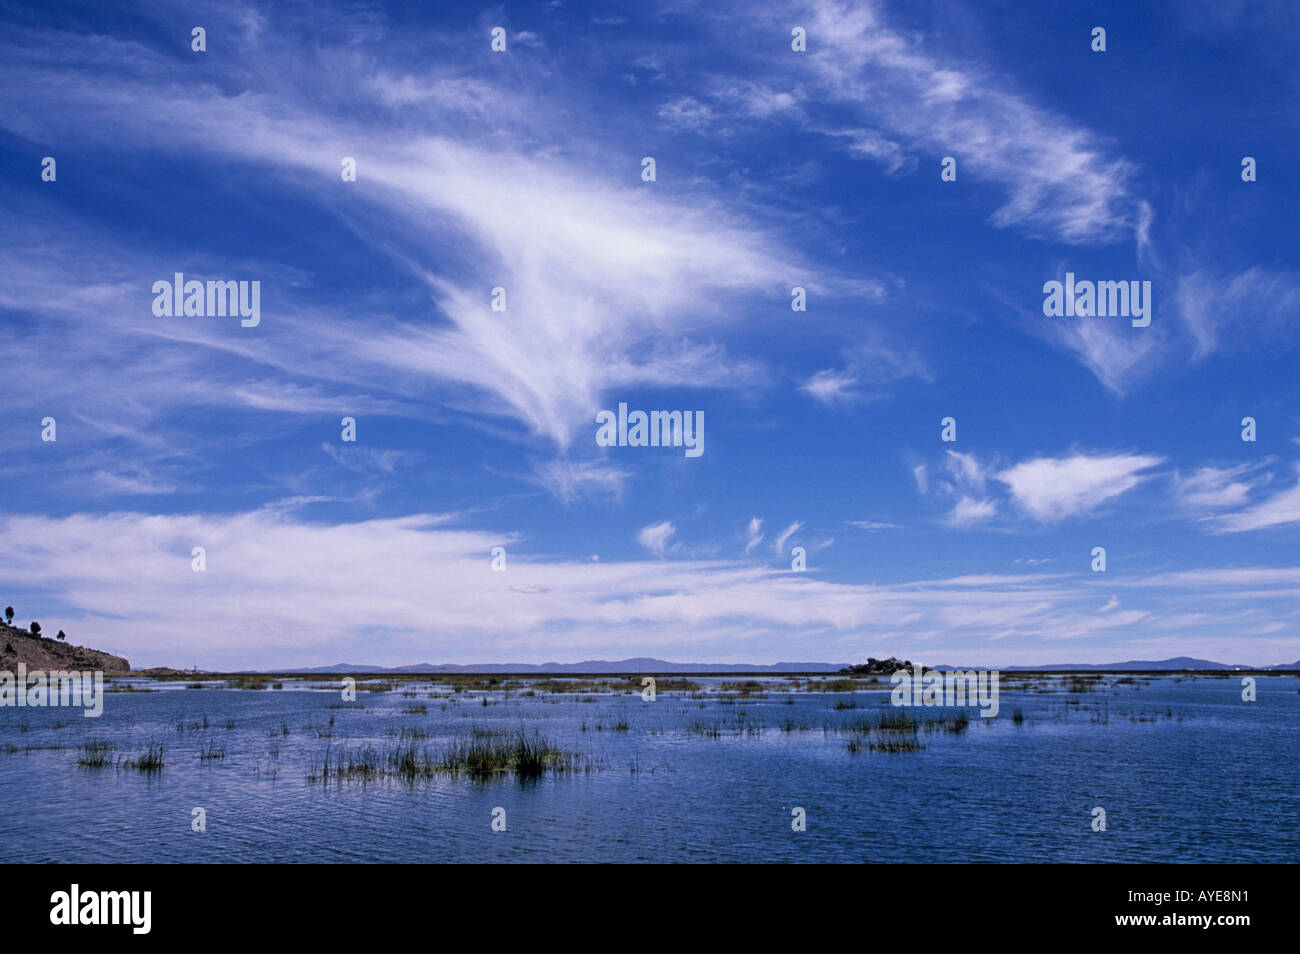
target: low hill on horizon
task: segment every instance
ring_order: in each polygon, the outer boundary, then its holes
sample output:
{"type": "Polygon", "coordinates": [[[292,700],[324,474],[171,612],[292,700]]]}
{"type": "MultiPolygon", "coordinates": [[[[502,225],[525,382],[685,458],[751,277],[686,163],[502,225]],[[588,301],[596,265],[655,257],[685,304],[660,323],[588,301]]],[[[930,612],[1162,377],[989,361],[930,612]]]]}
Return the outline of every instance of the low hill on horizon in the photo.
{"type": "Polygon", "coordinates": [[[1038,666],[1008,666],[1005,671],[1023,671],[1027,670],[1048,671],[1095,671],[1099,670],[1118,671],[1235,670],[1276,670],[1287,671],[1300,669],[1300,661],[1262,667],[1235,664],[1231,665],[1192,657],[1181,656],[1162,660],[1132,660],[1124,662],[1101,664],[1057,664],[1038,666]]]}
{"type": "MultiPolygon", "coordinates": [[[[817,662],[779,662],[774,664],[712,663],[677,663],[650,657],[637,657],[623,660],[588,660],[576,663],[440,664],[422,663],[408,666],[386,667],[340,663],[328,666],[255,671],[262,673],[333,674],[338,673],[375,674],[421,673],[440,674],[522,674],[727,673],[838,673],[850,664],[817,662]]],[[[1003,666],[999,671],[1150,671],[1217,670],[1287,671],[1300,670],[1300,662],[1261,667],[1227,664],[1190,657],[1174,657],[1166,660],[1144,660],[1099,664],[1051,664],[1035,666],[1003,666]]],[[[941,665],[926,667],[937,670],[970,669],[979,667],[941,665]]]]}
{"type": "Polygon", "coordinates": [[[786,662],[764,665],[675,663],[648,657],[637,657],[618,661],[594,660],[565,664],[554,662],[531,664],[526,663],[461,665],[424,663],[399,667],[384,667],[341,663],[329,666],[260,671],[309,674],[318,673],[409,673],[484,674],[571,673],[600,674],[645,673],[744,673],[839,672],[840,664],[786,662]]]}
{"type": "Polygon", "coordinates": [[[131,671],[130,662],[123,657],[31,633],[0,622],[0,670],[14,672],[21,662],[30,671],[99,671],[109,674],[125,674],[131,671]]]}

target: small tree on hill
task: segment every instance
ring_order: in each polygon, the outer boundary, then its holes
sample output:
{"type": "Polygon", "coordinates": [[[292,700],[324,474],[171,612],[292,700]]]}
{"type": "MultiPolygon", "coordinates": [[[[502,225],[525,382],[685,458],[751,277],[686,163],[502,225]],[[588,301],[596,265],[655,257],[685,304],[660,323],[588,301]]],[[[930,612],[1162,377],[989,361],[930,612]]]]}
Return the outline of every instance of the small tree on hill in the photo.
{"type": "Polygon", "coordinates": [[[5,614],[6,620],[8,624],[12,625],[12,621],[14,616],[14,608],[11,606],[7,606],[5,610],[5,614]]]}
{"type": "Polygon", "coordinates": [[[41,627],[38,621],[32,621],[30,625],[30,631],[33,635],[38,636],[41,631],[41,627]]]}
{"type": "Polygon", "coordinates": [[[61,641],[66,641],[66,635],[63,630],[59,630],[56,636],[57,639],[61,641]]]}

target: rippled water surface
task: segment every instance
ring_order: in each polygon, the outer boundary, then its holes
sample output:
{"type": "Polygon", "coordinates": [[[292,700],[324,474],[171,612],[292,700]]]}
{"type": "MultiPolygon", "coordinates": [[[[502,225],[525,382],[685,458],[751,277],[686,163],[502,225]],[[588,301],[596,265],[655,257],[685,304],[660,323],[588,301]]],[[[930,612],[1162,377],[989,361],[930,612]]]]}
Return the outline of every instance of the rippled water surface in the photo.
{"type": "Polygon", "coordinates": [[[854,727],[900,711],[889,705],[888,681],[846,689],[818,678],[691,678],[693,685],[644,702],[629,680],[576,681],[447,679],[362,685],[355,703],[343,703],[337,682],[290,680],[255,690],[133,679],[112,684],[154,691],[109,693],[98,720],[71,709],[0,709],[0,835],[32,861],[94,862],[777,861],[1300,861],[1300,678],[1259,677],[1257,702],[1243,702],[1239,677],[1004,678],[998,717],[984,720],[974,708],[964,731],[953,719],[957,709],[906,710],[935,727],[908,731],[855,731],[854,727]],[[506,772],[484,780],[434,771],[430,776],[315,779],[323,759],[369,750],[382,758],[408,746],[435,765],[456,741],[505,739],[521,730],[569,754],[572,770],[530,781],[506,772]],[[151,772],[129,767],[151,745],[162,746],[163,768],[151,772]],[[80,766],[88,742],[107,743],[102,767],[80,766]],[[871,743],[901,739],[909,751],[873,751],[871,743]],[[806,810],[807,831],[791,831],[793,808],[806,810]],[[505,808],[507,832],[490,830],[495,808],[505,808]],[[1107,831],[1091,831],[1094,807],[1106,811],[1107,831]],[[191,830],[195,807],[206,810],[207,831],[191,830]]]}

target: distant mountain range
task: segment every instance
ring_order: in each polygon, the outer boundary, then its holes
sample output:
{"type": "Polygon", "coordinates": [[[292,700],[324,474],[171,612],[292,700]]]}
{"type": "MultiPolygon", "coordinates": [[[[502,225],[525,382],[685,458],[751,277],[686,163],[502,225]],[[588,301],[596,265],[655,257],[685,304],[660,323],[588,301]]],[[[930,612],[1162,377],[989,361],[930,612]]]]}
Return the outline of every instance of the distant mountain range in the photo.
{"type": "Polygon", "coordinates": [[[1057,664],[1038,666],[1007,666],[1004,671],[1022,671],[1026,670],[1049,671],[1140,670],[1149,671],[1180,670],[1300,670],[1300,661],[1263,667],[1258,667],[1243,665],[1231,665],[1208,660],[1182,656],[1163,660],[1139,660],[1102,664],[1057,664]]]}
{"type": "MultiPolygon", "coordinates": [[[[616,661],[594,660],[572,663],[454,665],[425,663],[399,667],[385,667],[341,663],[329,666],[297,669],[279,669],[274,672],[312,673],[349,673],[390,674],[403,673],[526,674],[530,673],[559,674],[686,673],[834,673],[847,667],[847,663],[801,662],[782,662],[768,665],[705,663],[678,663],[647,657],[638,657],[616,661]]],[[[1167,671],[1190,670],[1300,670],[1300,662],[1263,667],[1232,665],[1190,657],[1176,657],[1163,660],[1138,660],[1101,664],[1054,664],[1035,666],[1004,666],[1000,671],[1167,671]]],[[[973,668],[947,665],[927,667],[942,670],[973,668]]]]}
{"type": "Polygon", "coordinates": [[[596,674],[649,673],[833,673],[841,669],[842,665],[814,662],[782,662],[770,665],[677,663],[646,657],[639,657],[617,661],[595,660],[566,664],[551,662],[540,664],[519,663],[462,665],[425,663],[399,667],[383,667],[340,663],[332,666],[279,670],[275,672],[312,673],[450,673],[483,674],[503,673],[516,674],[539,673],[596,674]]]}

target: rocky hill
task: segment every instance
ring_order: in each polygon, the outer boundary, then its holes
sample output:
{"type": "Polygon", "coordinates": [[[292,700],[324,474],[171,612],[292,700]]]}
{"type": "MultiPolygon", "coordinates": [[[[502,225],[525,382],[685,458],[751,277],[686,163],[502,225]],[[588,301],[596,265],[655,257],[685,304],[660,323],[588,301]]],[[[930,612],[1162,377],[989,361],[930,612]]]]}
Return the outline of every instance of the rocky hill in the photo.
{"type": "Polygon", "coordinates": [[[125,658],[30,633],[0,622],[0,670],[13,672],[21,661],[29,670],[58,671],[101,671],[107,674],[122,674],[130,671],[130,664],[125,658]]]}
{"type": "MultiPolygon", "coordinates": [[[[853,665],[840,669],[840,673],[854,676],[877,675],[890,675],[901,670],[905,670],[910,673],[914,670],[911,660],[901,660],[892,656],[887,659],[880,660],[870,656],[866,663],[853,665]]],[[[920,666],[922,673],[930,671],[930,667],[920,666]]]]}

